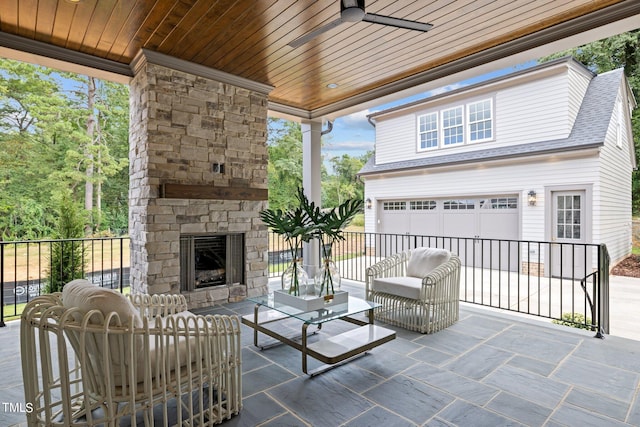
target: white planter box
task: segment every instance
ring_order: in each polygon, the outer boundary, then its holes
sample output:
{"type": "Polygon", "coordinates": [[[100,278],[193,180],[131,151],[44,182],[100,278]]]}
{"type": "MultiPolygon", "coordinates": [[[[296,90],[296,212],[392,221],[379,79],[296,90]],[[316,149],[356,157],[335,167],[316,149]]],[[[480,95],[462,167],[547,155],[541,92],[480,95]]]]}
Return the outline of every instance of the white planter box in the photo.
{"type": "Polygon", "coordinates": [[[337,291],[332,298],[311,296],[307,297],[301,297],[292,295],[282,290],[274,290],[274,302],[283,304],[305,311],[303,312],[317,310],[326,307],[349,302],[348,301],[348,291],[337,291]]]}

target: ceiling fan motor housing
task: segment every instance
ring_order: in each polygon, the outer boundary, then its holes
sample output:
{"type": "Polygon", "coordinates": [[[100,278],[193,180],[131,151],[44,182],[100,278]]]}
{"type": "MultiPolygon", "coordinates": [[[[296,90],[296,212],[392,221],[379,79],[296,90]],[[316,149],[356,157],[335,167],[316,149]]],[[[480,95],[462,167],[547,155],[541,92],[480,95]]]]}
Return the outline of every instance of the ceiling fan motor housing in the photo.
{"type": "Polygon", "coordinates": [[[341,17],[342,21],[351,22],[361,22],[365,15],[365,9],[364,0],[350,1],[345,0],[340,2],[341,4],[341,17]]]}

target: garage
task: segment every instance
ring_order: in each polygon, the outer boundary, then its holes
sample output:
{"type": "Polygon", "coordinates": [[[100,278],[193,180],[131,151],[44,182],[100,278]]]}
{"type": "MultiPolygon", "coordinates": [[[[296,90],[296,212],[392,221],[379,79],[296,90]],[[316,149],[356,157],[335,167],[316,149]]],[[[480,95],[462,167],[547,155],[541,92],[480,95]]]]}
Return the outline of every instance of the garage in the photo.
{"type": "Polygon", "coordinates": [[[403,249],[418,246],[432,246],[445,247],[457,253],[464,264],[507,269],[517,272],[517,243],[511,241],[520,239],[519,195],[501,195],[477,198],[446,198],[398,200],[381,200],[378,204],[378,232],[385,235],[378,240],[377,245],[380,253],[393,253],[403,249]],[[406,237],[406,235],[431,237],[418,239],[406,237]],[[439,236],[447,239],[435,239],[439,236]]]}

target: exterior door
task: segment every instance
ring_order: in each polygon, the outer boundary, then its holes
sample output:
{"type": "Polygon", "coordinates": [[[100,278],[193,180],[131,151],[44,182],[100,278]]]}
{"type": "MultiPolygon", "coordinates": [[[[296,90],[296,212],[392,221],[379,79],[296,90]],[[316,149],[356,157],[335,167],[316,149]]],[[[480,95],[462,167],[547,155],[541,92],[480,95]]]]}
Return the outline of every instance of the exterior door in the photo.
{"type": "Polygon", "coordinates": [[[551,193],[552,201],[552,242],[557,243],[551,246],[551,276],[556,277],[581,279],[586,276],[587,254],[583,246],[576,246],[575,243],[586,243],[587,223],[585,219],[586,215],[586,202],[585,191],[559,191],[551,193]]]}

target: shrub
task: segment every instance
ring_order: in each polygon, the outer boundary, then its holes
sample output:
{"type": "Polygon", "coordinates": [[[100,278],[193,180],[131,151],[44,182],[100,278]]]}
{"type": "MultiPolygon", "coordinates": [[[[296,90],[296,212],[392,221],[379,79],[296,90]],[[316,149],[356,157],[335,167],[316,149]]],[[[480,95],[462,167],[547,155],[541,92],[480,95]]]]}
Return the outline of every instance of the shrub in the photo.
{"type": "Polygon", "coordinates": [[[63,195],[60,201],[57,223],[54,238],[61,240],[51,244],[50,265],[48,283],[43,292],[48,293],[61,291],[64,285],[74,279],[83,278],[85,269],[83,253],[83,242],[79,240],[65,240],[69,239],[83,238],[84,222],[80,209],[71,199],[69,195],[63,195]]]}
{"type": "Polygon", "coordinates": [[[552,323],[581,329],[592,330],[592,323],[590,318],[586,317],[580,313],[571,313],[563,313],[560,320],[554,319],[552,323]]]}

